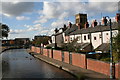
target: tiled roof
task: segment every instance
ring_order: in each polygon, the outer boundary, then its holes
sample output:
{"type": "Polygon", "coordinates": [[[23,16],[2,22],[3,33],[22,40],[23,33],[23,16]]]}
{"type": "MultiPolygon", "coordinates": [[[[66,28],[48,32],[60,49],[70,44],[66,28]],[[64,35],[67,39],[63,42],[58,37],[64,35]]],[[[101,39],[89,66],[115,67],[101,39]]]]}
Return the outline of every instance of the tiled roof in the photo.
{"type": "MultiPolygon", "coordinates": [[[[110,30],[110,26],[108,26],[98,25],[100,26],[90,27],[86,29],[85,28],[78,30],[77,30],[69,34],[70,35],[80,34],[91,33],[105,31],[109,31],[110,30]]],[[[118,28],[118,24],[113,24],[112,26],[112,30],[117,30],[118,28]]]]}

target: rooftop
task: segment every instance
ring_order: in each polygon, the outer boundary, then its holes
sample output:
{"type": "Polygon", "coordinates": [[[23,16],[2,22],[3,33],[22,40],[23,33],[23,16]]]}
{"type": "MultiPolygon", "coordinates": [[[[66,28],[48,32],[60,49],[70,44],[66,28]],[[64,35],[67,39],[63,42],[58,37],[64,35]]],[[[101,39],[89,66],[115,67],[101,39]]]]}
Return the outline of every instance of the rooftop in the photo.
{"type": "MultiPolygon", "coordinates": [[[[85,28],[78,30],[75,31],[69,34],[70,35],[81,34],[92,33],[96,32],[109,31],[110,30],[110,26],[108,26],[98,25],[98,26],[86,28],[85,30],[85,28]]],[[[118,24],[114,23],[112,25],[112,30],[117,30],[118,28],[118,24]]]]}

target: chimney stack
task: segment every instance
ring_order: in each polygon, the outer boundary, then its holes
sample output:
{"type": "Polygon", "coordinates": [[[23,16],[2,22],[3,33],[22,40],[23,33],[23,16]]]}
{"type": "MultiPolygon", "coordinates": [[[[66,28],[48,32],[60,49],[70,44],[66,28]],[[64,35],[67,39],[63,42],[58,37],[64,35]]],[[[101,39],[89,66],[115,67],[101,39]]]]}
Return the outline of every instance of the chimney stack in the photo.
{"type": "Polygon", "coordinates": [[[116,20],[116,22],[120,22],[120,13],[117,13],[115,18],[116,20]]]}
{"type": "Polygon", "coordinates": [[[72,27],[72,23],[70,21],[69,23],[69,28],[71,28],[72,27]]]}
{"type": "Polygon", "coordinates": [[[56,27],[55,32],[56,33],[59,31],[56,27]]]}
{"type": "Polygon", "coordinates": [[[105,26],[107,26],[108,19],[107,21],[106,17],[103,17],[102,20],[102,24],[105,26]]]}
{"type": "Polygon", "coordinates": [[[92,27],[98,26],[96,25],[98,24],[96,20],[95,19],[92,23],[92,27]]]}
{"type": "Polygon", "coordinates": [[[64,32],[67,28],[65,23],[62,29],[63,29],[64,32]]]}
{"type": "Polygon", "coordinates": [[[81,28],[81,24],[79,23],[77,25],[79,30],[81,28]]]}
{"type": "Polygon", "coordinates": [[[87,21],[84,26],[85,29],[89,27],[89,23],[87,21]]]}

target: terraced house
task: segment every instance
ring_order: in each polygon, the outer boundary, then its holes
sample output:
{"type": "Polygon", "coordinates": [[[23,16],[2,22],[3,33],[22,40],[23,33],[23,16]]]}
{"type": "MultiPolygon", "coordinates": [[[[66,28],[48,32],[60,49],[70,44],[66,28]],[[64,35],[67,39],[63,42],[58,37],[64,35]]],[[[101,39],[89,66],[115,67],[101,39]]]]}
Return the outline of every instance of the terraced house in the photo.
{"type": "MultiPolygon", "coordinates": [[[[68,25],[65,30],[62,30],[61,29],[56,32],[56,33],[52,35],[52,43],[57,43],[57,44],[60,48],[60,45],[68,43],[70,43],[76,39],[77,39],[76,43],[73,45],[78,46],[79,46],[80,51],[81,50],[90,51],[94,51],[106,53],[109,52],[110,35],[110,29],[109,22],[105,23],[108,25],[103,25],[105,24],[103,21],[103,24],[98,24],[100,25],[93,23],[90,27],[87,21],[87,14],[78,14],[75,16],[76,18],[75,22],[77,23],[73,24],[69,23],[69,27],[68,25]]],[[[112,36],[115,37],[118,33],[118,23],[120,19],[120,17],[119,19],[120,14],[116,14],[116,18],[115,16],[116,22],[112,22],[112,36]]],[[[64,29],[66,27],[62,28],[64,29]]]]}

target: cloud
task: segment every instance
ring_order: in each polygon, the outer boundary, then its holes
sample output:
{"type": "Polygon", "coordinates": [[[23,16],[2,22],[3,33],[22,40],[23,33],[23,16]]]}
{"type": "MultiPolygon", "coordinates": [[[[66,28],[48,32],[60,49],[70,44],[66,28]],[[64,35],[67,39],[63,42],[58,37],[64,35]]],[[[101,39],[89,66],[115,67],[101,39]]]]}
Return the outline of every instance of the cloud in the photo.
{"type": "Polygon", "coordinates": [[[36,20],[32,23],[45,23],[49,20],[44,16],[40,16],[39,20],[36,20]]]}
{"type": "Polygon", "coordinates": [[[115,2],[93,2],[92,0],[88,0],[91,1],[86,3],[78,2],[57,2],[53,3],[47,2],[43,2],[43,8],[42,12],[40,9],[39,14],[41,15],[39,19],[34,22],[35,23],[45,23],[51,19],[60,19],[65,20],[63,19],[71,16],[73,16],[78,13],[88,13],[89,16],[94,16],[101,13],[101,12],[106,13],[111,13],[117,11],[117,6],[118,8],[117,4],[119,3],[115,2]]]}
{"type": "Polygon", "coordinates": [[[10,29],[10,34],[16,34],[27,33],[33,31],[42,31],[43,27],[42,28],[41,24],[30,25],[26,25],[25,23],[24,27],[28,28],[26,29],[10,29]]]}
{"type": "Polygon", "coordinates": [[[119,2],[119,0],[87,0],[90,2],[119,2]]]}
{"type": "Polygon", "coordinates": [[[15,2],[17,3],[13,2],[1,2],[2,6],[1,5],[2,9],[3,10],[0,10],[1,13],[6,16],[18,16],[25,13],[29,13],[33,11],[34,3],[32,2],[15,2]]]}
{"type": "Polygon", "coordinates": [[[52,28],[59,28],[63,27],[63,25],[68,23],[68,21],[62,20],[58,20],[51,23],[51,25],[52,28]]]}
{"type": "Polygon", "coordinates": [[[30,18],[29,17],[21,16],[17,16],[16,19],[19,20],[29,20],[30,18]]]}
{"type": "MultiPolygon", "coordinates": [[[[67,24],[68,22],[69,21],[65,19],[68,18],[69,20],[69,17],[74,16],[76,15],[74,14],[83,13],[87,13],[89,17],[97,16],[95,15],[102,13],[100,12],[107,13],[112,13],[116,11],[117,11],[117,2],[95,2],[91,0],[88,0],[90,1],[86,3],[78,2],[57,2],[53,3],[47,2],[43,2],[43,10],[41,10],[37,13],[41,15],[40,16],[38,20],[34,21],[34,23],[48,23],[46,22],[52,19],[54,19],[56,20],[50,23],[52,24],[48,26],[50,26],[48,30],[48,28],[46,29],[42,29],[42,31],[37,34],[39,34],[43,32],[47,34],[52,34],[55,28],[59,28],[63,26],[63,24],[67,24]]],[[[96,21],[100,21],[99,19],[96,21]]],[[[90,21],[89,21],[90,23],[92,22],[90,21]]]]}
{"type": "Polygon", "coordinates": [[[14,29],[16,30],[10,29],[10,33],[8,34],[19,34],[25,32],[25,30],[19,29],[20,30],[14,29]]]}

